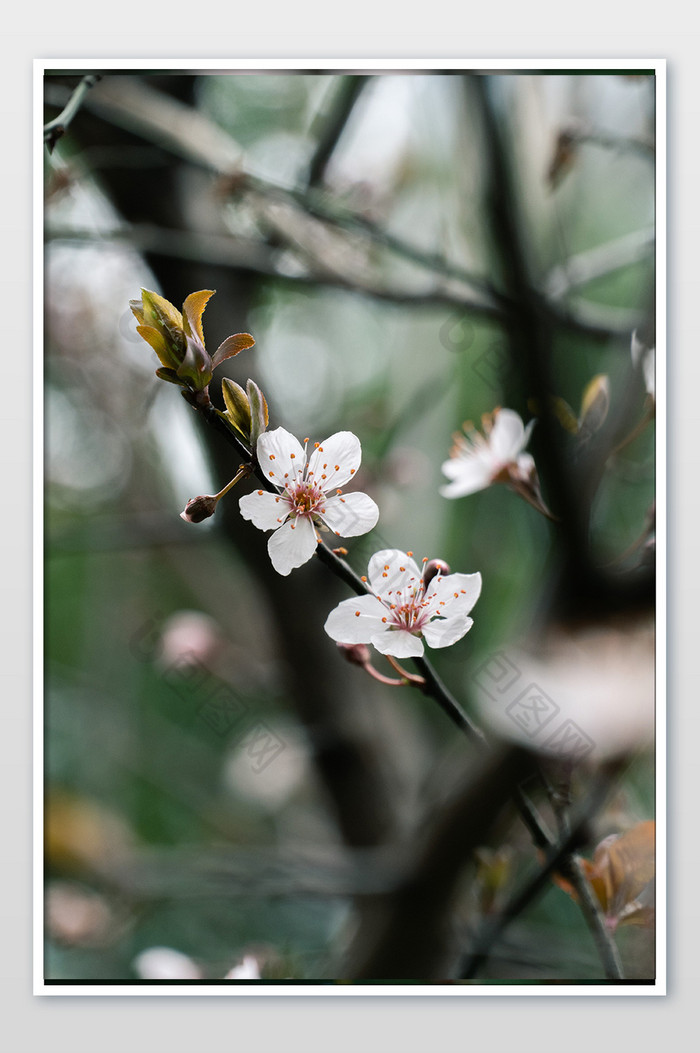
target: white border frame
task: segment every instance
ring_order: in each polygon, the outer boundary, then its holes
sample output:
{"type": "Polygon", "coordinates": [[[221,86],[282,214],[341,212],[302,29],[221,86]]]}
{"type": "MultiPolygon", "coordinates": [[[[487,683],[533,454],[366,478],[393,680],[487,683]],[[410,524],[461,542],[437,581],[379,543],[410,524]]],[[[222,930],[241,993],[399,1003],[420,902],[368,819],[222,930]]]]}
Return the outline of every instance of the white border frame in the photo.
{"type": "Polygon", "coordinates": [[[461,997],[666,996],[667,970],[666,893],[667,721],[666,691],[667,681],[667,369],[666,346],[667,325],[666,96],[666,61],[662,59],[480,59],[469,62],[444,58],[418,59],[319,58],[229,59],[98,58],[94,59],[34,59],[33,280],[34,308],[33,373],[33,737],[33,816],[34,994],[56,996],[81,995],[123,996],[330,997],[371,997],[404,996],[461,997]],[[340,984],[267,984],[151,983],[79,984],[47,983],[44,976],[43,929],[44,895],[43,855],[44,793],[44,604],[44,418],[43,407],[44,337],[43,314],[44,267],[43,200],[43,77],[46,69],[83,71],[116,70],[186,70],[192,73],[246,71],[265,73],[280,70],[402,72],[456,70],[520,72],[654,69],[656,89],[656,192],[655,196],[657,345],[656,350],[656,485],[657,519],[656,683],[656,856],[657,882],[656,977],[655,984],[627,982],[623,984],[516,985],[340,984]]]}

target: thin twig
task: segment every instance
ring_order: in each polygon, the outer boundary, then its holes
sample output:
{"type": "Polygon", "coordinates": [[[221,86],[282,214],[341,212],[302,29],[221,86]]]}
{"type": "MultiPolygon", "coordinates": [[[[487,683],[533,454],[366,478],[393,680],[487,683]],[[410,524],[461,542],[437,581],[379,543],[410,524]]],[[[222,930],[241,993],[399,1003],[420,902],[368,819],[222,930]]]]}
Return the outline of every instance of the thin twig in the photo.
{"type": "Polygon", "coordinates": [[[560,872],[570,880],[577,892],[582,912],[593,935],[607,980],[619,980],[624,978],[618,952],[611,935],[605,927],[605,922],[590,885],[574,852],[587,838],[587,830],[591,819],[601,807],[609,791],[616,769],[613,765],[604,777],[596,784],[587,801],[580,809],[566,836],[554,847],[550,849],[545,860],[532,877],[511,900],[495,919],[489,919],[475,939],[474,949],[465,961],[460,974],[460,979],[474,979],[487,960],[496,942],[511,923],[530,906],[549,885],[552,875],[560,872]]]}
{"type": "Polygon", "coordinates": [[[87,74],[82,79],[70,97],[65,107],[57,117],[44,125],[43,132],[44,141],[51,154],[58,140],[63,135],[78,112],[86,95],[93,86],[101,80],[102,74],[87,74]]]}
{"type": "Polygon", "coordinates": [[[563,872],[573,886],[578,896],[582,911],[592,933],[607,979],[625,979],[618,950],[613,936],[606,927],[605,920],[594,892],[583,870],[580,858],[572,853],[566,860],[563,872]]]}

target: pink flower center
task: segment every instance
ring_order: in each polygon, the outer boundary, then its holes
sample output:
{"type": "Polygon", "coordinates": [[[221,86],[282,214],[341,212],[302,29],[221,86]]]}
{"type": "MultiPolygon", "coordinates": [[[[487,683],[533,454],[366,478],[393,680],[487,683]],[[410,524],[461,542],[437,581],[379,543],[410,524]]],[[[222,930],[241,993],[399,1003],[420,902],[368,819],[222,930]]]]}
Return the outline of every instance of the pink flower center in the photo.
{"type": "Polygon", "coordinates": [[[323,511],[325,499],[325,494],[319,486],[308,479],[303,479],[286,484],[286,496],[290,506],[290,516],[295,517],[304,517],[309,518],[323,511]]]}
{"type": "Polygon", "coordinates": [[[431,609],[435,593],[424,597],[424,585],[422,581],[419,586],[413,589],[412,595],[404,601],[400,600],[402,590],[396,590],[396,604],[391,604],[391,622],[395,628],[417,634],[421,632],[426,623],[437,613],[431,609]]]}

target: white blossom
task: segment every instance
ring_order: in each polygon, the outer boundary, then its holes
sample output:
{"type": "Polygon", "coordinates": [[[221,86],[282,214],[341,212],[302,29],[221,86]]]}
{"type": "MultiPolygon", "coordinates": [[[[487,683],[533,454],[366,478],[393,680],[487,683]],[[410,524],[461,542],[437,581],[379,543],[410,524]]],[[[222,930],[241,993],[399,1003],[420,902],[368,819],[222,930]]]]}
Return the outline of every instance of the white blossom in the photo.
{"type": "Polygon", "coordinates": [[[496,409],[493,414],[484,416],[484,435],[471,425],[465,425],[465,434],[456,436],[450,458],[442,466],[442,471],[450,481],[439,490],[444,497],[455,498],[474,493],[500,481],[522,485],[533,478],[535,471],[534,460],[530,454],[524,452],[534,425],[534,419],[525,427],[519,415],[511,409],[496,409]]]}
{"type": "Polygon", "coordinates": [[[260,980],[261,978],[257,959],[251,955],[245,955],[242,960],[235,965],[225,976],[224,979],[231,980],[260,980]]]}
{"type": "Polygon", "coordinates": [[[361,462],[361,446],[358,438],[349,431],[338,432],[321,443],[315,443],[312,453],[307,457],[308,439],[303,447],[295,437],[281,427],[260,435],[257,444],[257,457],[261,469],[277,488],[277,494],[261,489],[241,498],[239,504],[241,515],[260,529],[274,531],[268,542],[268,551],[273,565],[280,574],[285,576],[311,558],[320,539],[318,530],[326,527],[338,536],[357,536],[372,530],[378,521],[379,511],[374,501],[364,493],[354,492],[344,495],[341,488],[354,476],[361,462]]]}
{"type": "Polygon", "coordinates": [[[648,348],[639,338],[636,330],[632,333],[631,344],[631,357],[636,368],[641,368],[644,380],[646,390],[652,399],[655,399],[655,347],[648,348]]]}
{"type": "Polygon", "coordinates": [[[325,630],[332,639],[342,644],[372,644],[379,652],[399,658],[419,657],[424,654],[423,639],[432,648],[446,647],[460,640],[471,628],[473,621],[468,615],[480,595],[482,583],[480,574],[437,574],[426,583],[411,553],[389,549],[375,553],[369,562],[368,579],[372,593],[343,601],[330,614],[325,624],[325,630]]]}
{"type": "Polygon", "coordinates": [[[141,979],[152,980],[202,980],[202,973],[198,966],[186,955],[172,948],[159,946],[143,950],[136,958],[133,964],[137,974],[141,979]]]}

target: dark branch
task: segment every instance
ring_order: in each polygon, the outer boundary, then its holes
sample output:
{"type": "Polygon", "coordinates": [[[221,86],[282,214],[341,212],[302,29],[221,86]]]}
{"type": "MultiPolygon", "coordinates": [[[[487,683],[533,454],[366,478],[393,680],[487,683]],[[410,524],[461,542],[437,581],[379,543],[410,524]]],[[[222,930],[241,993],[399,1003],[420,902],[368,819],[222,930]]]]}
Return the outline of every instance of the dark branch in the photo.
{"type": "Polygon", "coordinates": [[[310,187],[317,186],[323,182],[327,166],[349,120],[357,101],[368,82],[368,76],[358,76],[346,75],[337,78],[341,82],[335,98],[333,110],[318,140],[317,145],[310,163],[307,181],[310,187]]]}

